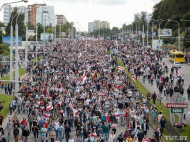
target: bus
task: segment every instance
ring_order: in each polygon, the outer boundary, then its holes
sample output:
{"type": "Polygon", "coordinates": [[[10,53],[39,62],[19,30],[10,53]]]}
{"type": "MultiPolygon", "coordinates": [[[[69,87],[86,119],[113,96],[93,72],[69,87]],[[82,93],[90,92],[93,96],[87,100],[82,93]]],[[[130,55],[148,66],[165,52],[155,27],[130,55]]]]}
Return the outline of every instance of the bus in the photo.
{"type": "Polygon", "coordinates": [[[171,50],[169,53],[169,60],[173,62],[177,62],[184,63],[185,61],[185,54],[183,52],[174,50],[171,50]]]}

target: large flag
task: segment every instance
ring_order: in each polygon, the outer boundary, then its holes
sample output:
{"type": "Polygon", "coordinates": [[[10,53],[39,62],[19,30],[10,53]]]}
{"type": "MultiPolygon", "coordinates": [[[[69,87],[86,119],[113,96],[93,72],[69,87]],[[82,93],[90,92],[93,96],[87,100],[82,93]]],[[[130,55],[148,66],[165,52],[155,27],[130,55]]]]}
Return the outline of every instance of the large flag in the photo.
{"type": "Polygon", "coordinates": [[[46,109],[46,111],[52,110],[53,109],[53,105],[51,103],[46,109]]]}
{"type": "Polygon", "coordinates": [[[180,76],[184,76],[183,75],[182,71],[178,68],[178,73],[180,76]]]}
{"type": "Polygon", "coordinates": [[[43,116],[46,118],[48,118],[52,115],[49,113],[44,113],[43,116]]]}
{"type": "Polygon", "coordinates": [[[124,68],[120,66],[118,66],[118,70],[124,70],[124,68]]]}
{"type": "Polygon", "coordinates": [[[82,82],[84,85],[84,83],[87,78],[85,72],[84,73],[82,77],[82,82]]]}
{"type": "Polygon", "coordinates": [[[136,76],[134,75],[133,74],[132,78],[136,83],[136,76]]]}

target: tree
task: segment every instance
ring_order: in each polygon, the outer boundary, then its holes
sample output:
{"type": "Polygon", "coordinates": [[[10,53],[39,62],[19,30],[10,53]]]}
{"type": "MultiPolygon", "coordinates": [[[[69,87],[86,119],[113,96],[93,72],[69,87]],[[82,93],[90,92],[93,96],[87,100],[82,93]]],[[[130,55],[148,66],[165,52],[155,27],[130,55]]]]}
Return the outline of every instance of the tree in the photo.
{"type": "Polygon", "coordinates": [[[38,41],[40,38],[41,33],[43,33],[43,28],[42,24],[38,23],[37,28],[38,26],[38,41]]]}
{"type": "MultiPolygon", "coordinates": [[[[2,30],[0,29],[0,37],[0,43],[2,43],[2,39],[3,35],[4,35],[2,30]]],[[[4,27],[4,23],[0,22],[0,27],[1,28],[2,27],[4,27]]]]}
{"type": "Polygon", "coordinates": [[[47,27],[46,32],[48,33],[52,33],[52,28],[51,27],[47,27]]]}
{"type": "Polygon", "coordinates": [[[15,31],[16,19],[18,15],[17,23],[19,28],[18,35],[23,37],[22,38],[24,41],[25,39],[25,33],[26,35],[25,31],[26,33],[25,29],[24,18],[24,14],[22,14],[18,13],[18,9],[15,7],[12,13],[11,12],[10,20],[8,24],[5,29],[6,31],[6,35],[9,36],[10,34],[10,30],[11,22],[12,21],[13,28],[13,35],[15,35],[15,31]],[[18,14],[17,15],[17,16],[14,15],[18,14]],[[14,17],[16,18],[13,19],[13,18],[14,17]],[[14,19],[13,20],[13,21],[11,20],[14,19]]]}
{"type": "MultiPolygon", "coordinates": [[[[184,29],[185,33],[185,34],[183,42],[184,47],[189,48],[190,46],[190,41],[189,43],[190,35],[190,31],[189,27],[190,23],[189,25],[190,21],[184,21],[183,24],[183,26],[185,30],[184,29]]],[[[183,16],[183,20],[189,20],[190,18],[190,11],[188,12],[183,16]]]]}
{"type": "Polygon", "coordinates": [[[30,30],[34,30],[34,26],[29,20],[28,25],[28,29],[30,30]]]}

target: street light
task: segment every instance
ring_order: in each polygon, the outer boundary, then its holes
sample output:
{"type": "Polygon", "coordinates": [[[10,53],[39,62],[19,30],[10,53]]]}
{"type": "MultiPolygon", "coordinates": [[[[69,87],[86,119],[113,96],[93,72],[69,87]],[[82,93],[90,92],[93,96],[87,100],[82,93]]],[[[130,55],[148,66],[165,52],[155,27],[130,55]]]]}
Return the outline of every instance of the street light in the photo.
{"type": "Polygon", "coordinates": [[[13,29],[12,22],[14,19],[18,14],[15,14],[11,21],[10,32],[10,80],[13,80],[13,75],[12,71],[13,65],[12,66],[13,62],[13,57],[12,53],[13,53],[12,49],[13,45],[13,29]]]}
{"type": "Polygon", "coordinates": [[[160,26],[163,21],[167,21],[165,20],[160,19],[157,21],[161,21],[159,23],[159,44],[160,42],[159,46],[159,50],[161,45],[160,38],[160,33],[161,35],[160,30],[161,32],[160,26]]]}
{"type": "Polygon", "coordinates": [[[178,21],[169,19],[168,21],[171,22],[176,22],[178,25],[178,49],[180,49],[180,25],[178,21]]]}
{"type": "Polygon", "coordinates": [[[10,5],[11,4],[23,2],[27,3],[29,1],[27,0],[23,0],[19,1],[7,3],[4,3],[1,7],[0,12],[5,5],[10,5]]]}
{"type": "Polygon", "coordinates": [[[19,79],[19,73],[18,58],[19,58],[18,51],[18,35],[19,37],[18,32],[19,30],[17,21],[19,16],[17,14],[15,29],[16,44],[15,51],[15,82],[16,80],[15,85],[15,92],[18,92],[19,90],[19,81],[18,83],[19,79]]]}
{"type": "MultiPolygon", "coordinates": [[[[143,25],[143,33],[142,37],[143,41],[143,47],[144,45],[144,37],[145,39],[144,30],[144,23],[141,21],[137,21],[137,23],[142,23],[143,25]]],[[[140,39],[140,34],[139,36],[139,41],[140,39]]],[[[140,28],[139,29],[140,31],[140,28]]]]}

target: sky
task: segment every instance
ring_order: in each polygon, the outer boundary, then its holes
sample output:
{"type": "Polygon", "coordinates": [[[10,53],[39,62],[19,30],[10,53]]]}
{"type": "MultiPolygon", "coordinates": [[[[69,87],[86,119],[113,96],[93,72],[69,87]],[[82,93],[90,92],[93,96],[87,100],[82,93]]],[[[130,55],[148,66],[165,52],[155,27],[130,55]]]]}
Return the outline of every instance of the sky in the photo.
{"type": "MultiPolygon", "coordinates": [[[[153,6],[161,0],[28,0],[28,3],[21,3],[11,5],[13,6],[26,6],[29,4],[33,4],[37,3],[38,4],[45,3],[48,5],[54,6],[55,14],[61,14],[65,15],[65,16],[69,22],[73,21],[78,30],[83,31],[87,31],[88,27],[88,22],[93,22],[91,21],[98,20],[107,21],[110,23],[110,27],[122,27],[123,24],[131,24],[134,19],[134,15],[135,13],[139,13],[142,11],[147,11],[148,13],[152,13],[153,11],[153,6]]],[[[0,7],[5,3],[9,2],[20,1],[21,0],[0,0],[0,7]]],[[[3,21],[3,8],[0,12],[0,21],[3,21]]]]}

